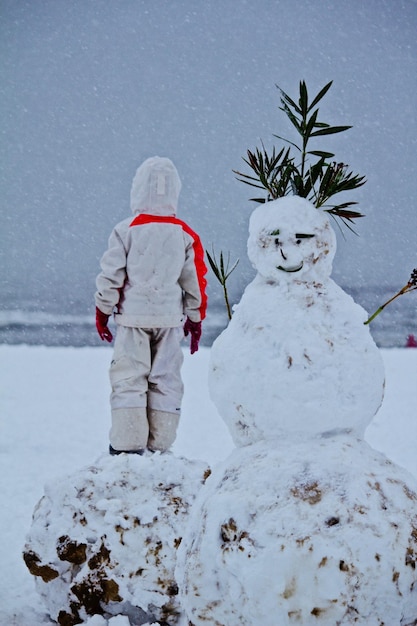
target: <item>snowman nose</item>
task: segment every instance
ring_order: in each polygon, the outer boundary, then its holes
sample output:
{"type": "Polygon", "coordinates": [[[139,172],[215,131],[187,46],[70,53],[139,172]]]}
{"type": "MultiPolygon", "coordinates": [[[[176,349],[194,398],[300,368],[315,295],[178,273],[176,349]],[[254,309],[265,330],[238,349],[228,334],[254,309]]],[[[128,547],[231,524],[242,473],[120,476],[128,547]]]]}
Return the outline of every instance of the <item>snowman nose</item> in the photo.
{"type": "Polygon", "coordinates": [[[287,258],[283,252],[282,248],[280,248],[280,252],[283,259],[286,260],[287,260],[287,258]]]}

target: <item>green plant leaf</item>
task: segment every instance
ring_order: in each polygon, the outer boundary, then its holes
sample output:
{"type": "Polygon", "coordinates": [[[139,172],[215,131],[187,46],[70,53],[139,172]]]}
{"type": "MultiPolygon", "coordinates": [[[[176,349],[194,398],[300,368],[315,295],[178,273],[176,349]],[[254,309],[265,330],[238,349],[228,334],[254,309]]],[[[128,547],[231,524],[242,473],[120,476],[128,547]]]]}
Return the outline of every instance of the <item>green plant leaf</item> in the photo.
{"type": "Polygon", "coordinates": [[[224,269],[223,254],[224,253],[220,252],[220,273],[223,278],[225,275],[224,269]]]}
{"type": "Polygon", "coordinates": [[[296,129],[298,133],[302,134],[302,129],[301,125],[299,121],[286,104],[284,103],[283,107],[280,107],[281,110],[284,111],[291,122],[296,129]]]}
{"type": "Polygon", "coordinates": [[[277,85],[276,86],[279,90],[281,94],[281,100],[284,100],[287,104],[293,108],[294,108],[297,113],[301,114],[301,110],[297,104],[277,85]]]}
{"type": "Polygon", "coordinates": [[[352,221],[361,217],[364,217],[364,215],[357,211],[347,210],[344,209],[346,206],[355,204],[357,203],[344,203],[346,204],[336,205],[329,209],[323,209],[327,212],[347,220],[352,221]]]}
{"type": "Polygon", "coordinates": [[[301,151],[301,150],[296,144],[289,140],[278,135],[276,135],[274,134],[273,136],[284,141],[289,144],[290,144],[294,147],[299,151],[301,151]]]}
{"type": "Polygon", "coordinates": [[[316,182],[320,175],[322,175],[324,165],[324,156],[319,161],[309,168],[308,176],[307,177],[307,181],[305,185],[306,193],[306,198],[314,188],[316,182]]]}
{"type": "Polygon", "coordinates": [[[241,182],[243,182],[248,185],[259,189],[264,189],[264,184],[263,186],[260,182],[259,184],[249,182],[249,181],[238,179],[241,182]]]}
{"type": "Polygon", "coordinates": [[[322,151],[310,151],[306,153],[311,155],[318,156],[325,159],[329,158],[333,158],[335,156],[334,153],[322,151]]]}
{"type": "Polygon", "coordinates": [[[332,81],[326,84],[317,94],[309,105],[307,84],[303,79],[299,84],[299,98],[297,103],[277,85],[280,92],[280,103],[279,110],[285,113],[286,118],[295,129],[300,137],[299,141],[292,141],[277,133],[272,136],[288,145],[286,148],[267,150],[262,142],[262,149],[257,148],[252,152],[248,150],[244,161],[252,171],[251,175],[234,170],[238,180],[252,187],[265,190],[265,198],[251,198],[258,203],[263,203],[292,193],[306,198],[318,208],[328,211],[331,216],[336,219],[351,230],[350,223],[362,215],[350,207],[357,203],[342,202],[329,206],[330,199],[340,193],[355,190],[366,182],[365,177],[348,171],[348,165],[329,161],[335,157],[334,153],[326,150],[308,150],[308,143],[311,139],[348,131],[352,126],[333,126],[320,120],[318,105],[331,87],[332,81]],[[294,157],[294,149],[298,156],[294,157]]]}
{"type": "Polygon", "coordinates": [[[311,133],[311,137],[318,136],[320,136],[332,134],[343,132],[353,127],[351,126],[338,126],[330,127],[329,125],[329,127],[318,130],[311,133]]]}
{"type": "Polygon", "coordinates": [[[231,319],[231,310],[227,291],[227,287],[226,282],[230,275],[235,269],[239,262],[238,258],[233,265],[229,270],[230,260],[230,251],[228,254],[226,266],[224,262],[223,251],[220,252],[220,263],[218,263],[214,250],[214,246],[212,246],[212,256],[206,249],[206,254],[211,268],[220,284],[222,285],[223,291],[227,312],[229,319],[231,319]]]}
{"type": "Polygon", "coordinates": [[[304,119],[306,118],[308,109],[308,93],[305,81],[300,81],[299,89],[300,91],[299,105],[301,110],[301,114],[304,119]]]}
{"type": "Polygon", "coordinates": [[[217,262],[211,257],[210,253],[206,250],[206,254],[211,268],[216,277],[219,282],[221,282],[221,278],[220,273],[217,266],[217,262]]]}
{"type": "Polygon", "coordinates": [[[312,131],[315,126],[318,113],[318,109],[316,109],[312,115],[307,123],[305,130],[305,135],[307,139],[310,137],[312,131]]]}
{"type": "Polygon", "coordinates": [[[309,106],[308,108],[308,112],[315,107],[317,103],[321,100],[330,88],[333,82],[334,81],[330,81],[327,85],[325,85],[315,97],[312,102],[309,106]]]}

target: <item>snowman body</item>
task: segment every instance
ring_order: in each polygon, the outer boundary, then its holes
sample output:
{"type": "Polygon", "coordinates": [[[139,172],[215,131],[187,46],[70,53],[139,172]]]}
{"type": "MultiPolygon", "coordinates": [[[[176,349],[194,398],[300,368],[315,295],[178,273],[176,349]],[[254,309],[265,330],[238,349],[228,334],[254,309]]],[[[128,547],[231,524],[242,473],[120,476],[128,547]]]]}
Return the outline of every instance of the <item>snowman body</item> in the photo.
{"type": "Polygon", "coordinates": [[[229,428],[237,446],[259,441],[292,436],[299,438],[317,434],[349,431],[361,437],[382,402],[384,382],[384,370],[381,356],[364,322],[367,317],[366,312],[329,277],[337,242],[326,215],[300,197],[279,199],[257,209],[251,217],[248,254],[257,272],[255,279],[248,285],[228,327],[212,345],[209,382],[212,399],[229,428]]]}
{"type": "Polygon", "coordinates": [[[348,433],[305,440],[264,442],[236,448],[224,462],[216,467],[198,495],[178,554],[177,571],[184,607],[191,623],[197,626],[220,624],[224,626],[295,626],[299,625],[336,626],[411,626],[417,624],[417,485],[413,477],[362,441],[348,433]]]}
{"type": "Polygon", "coordinates": [[[185,611],[192,625],[292,626],[297,624],[379,626],[383,624],[410,626],[417,624],[417,483],[409,474],[372,449],[361,438],[382,400],[384,381],[383,362],[364,322],[367,314],[330,277],[336,239],[325,214],[300,197],[279,199],[257,209],[251,217],[248,255],[258,273],[237,306],[229,326],[214,343],[211,352],[210,393],[238,448],[213,471],[197,497],[178,552],[176,574],[185,611]]]}

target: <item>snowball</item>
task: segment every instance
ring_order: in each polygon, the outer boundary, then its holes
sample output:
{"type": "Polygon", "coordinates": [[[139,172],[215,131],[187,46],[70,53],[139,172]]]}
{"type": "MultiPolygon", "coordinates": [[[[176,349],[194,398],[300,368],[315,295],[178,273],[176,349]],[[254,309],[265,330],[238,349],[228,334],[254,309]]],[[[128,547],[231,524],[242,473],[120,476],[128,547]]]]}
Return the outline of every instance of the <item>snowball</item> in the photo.
{"type": "Polygon", "coordinates": [[[362,437],[382,402],[385,376],[382,358],[364,322],[367,313],[330,279],[321,285],[301,283],[294,284],[289,288],[268,284],[256,278],[247,288],[228,326],[212,345],[209,379],[210,396],[227,425],[236,445],[245,445],[259,440],[292,436],[310,436],[318,433],[343,429],[350,430],[362,437]]]}
{"type": "Polygon", "coordinates": [[[249,225],[248,256],[258,273],[266,279],[273,282],[291,283],[295,280],[321,280],[331,275],[333,257],[336,251],[336,237],[330,225],[328,215],[303,198],[296,196],[290,196],[266,203],[260,206],[252,213],[249,225]]]}
{"type": "Polygon", "coordinates": [[[347,435],[331,438],[317,438],[314,443],[294,442],[289,446],[262,442],[235,450],[229,458],[215,469],[194,504],[189,524],[178,554],[177,575],[184,606],[189,619],[195,626],[204,626],[208,623],[229,626],[316,624],[327,626],[356,624],[364,626],[414,624],[417,616],[417,484],[410,475],[360,440],[347,435]]]}
{"type": "Polygon", "coordinates": [[[190,506],[204,481],[208,469],[204,463],[178,458],[168,454],[148,454],[143,456],[123,454],[117,456],[103,455],[93,465],[62,479],[56,480],[45,487],[45,494],[35,509],[24,552],[26,565],[35,577],[37,589],[44,601],[50,616],[60,624],[67,626],[96,615],[121,616],[118,623],[126,623],[127,615],[134,624],[152,623],[159,620],[175,624],[181,611],[177,595],[178,589],[174,574],[177,550],[181,541],[190,506]]]}
{"type": "Polygon", "coordinates": [[[263,439],[310,436],[318,433],[346,430],[362,436],[383,401],[384,371],[382,359],[366,325],[367,313],[328,276],[335,249],[335,238],[326,215],[301,198],[293,197],[271,202],[256,209],[251,218],[248,251],[259,273],[246,289],[228,326],[212,345],[209,384],[211,398],[228,427],[236,445],[245,445],[263,439]],[[282,271],[281,264],[289,268],[299,268],[299,271],[282,271]]]}

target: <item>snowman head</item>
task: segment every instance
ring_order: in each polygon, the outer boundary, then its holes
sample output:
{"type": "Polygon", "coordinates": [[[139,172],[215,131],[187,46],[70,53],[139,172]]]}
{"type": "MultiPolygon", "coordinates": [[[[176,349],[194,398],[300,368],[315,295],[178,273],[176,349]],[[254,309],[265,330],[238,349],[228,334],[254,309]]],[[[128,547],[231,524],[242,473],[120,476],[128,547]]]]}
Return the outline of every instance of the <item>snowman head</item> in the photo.
{"type": "Polygon", "coordinates": [[[330,276],[336,248],[336,237],[325,212],[316,208],[307,200],[298,196],[288,196],[260,205],[252,214],[249,225],[248,256],[258,273],[270,283],[300,281],[305,282],[320,281],[330,276]]]}

